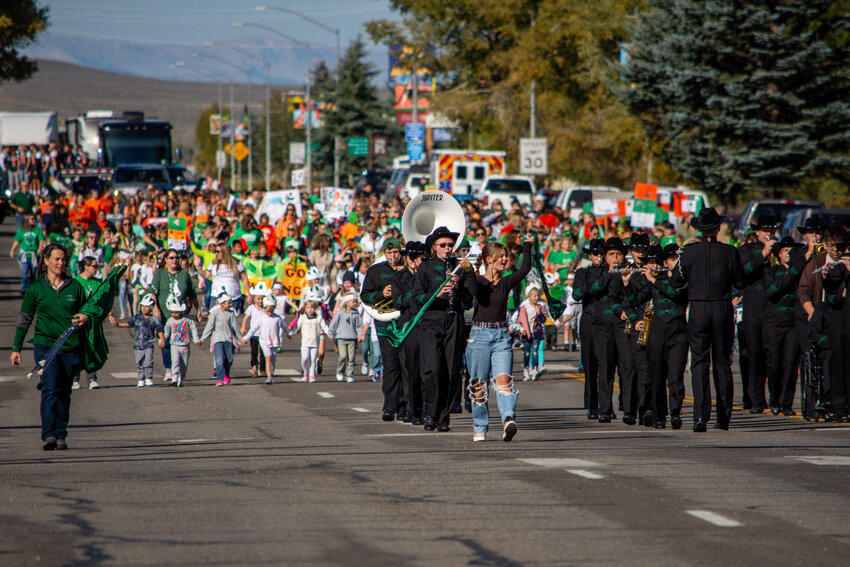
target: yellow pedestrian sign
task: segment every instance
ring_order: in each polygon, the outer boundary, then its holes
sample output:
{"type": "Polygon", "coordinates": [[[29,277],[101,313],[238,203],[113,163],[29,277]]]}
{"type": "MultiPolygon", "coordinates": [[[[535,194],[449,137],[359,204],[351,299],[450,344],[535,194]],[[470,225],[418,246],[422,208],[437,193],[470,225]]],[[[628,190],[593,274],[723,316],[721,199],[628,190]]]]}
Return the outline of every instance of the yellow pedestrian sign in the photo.
{"type": "Polygon", "coordinates": [[[235,159],[241,162],[250,153],[248,148],[245,144],[241,142],[237,142],[234,146],[234,150],[233,154],[235,159]]]}

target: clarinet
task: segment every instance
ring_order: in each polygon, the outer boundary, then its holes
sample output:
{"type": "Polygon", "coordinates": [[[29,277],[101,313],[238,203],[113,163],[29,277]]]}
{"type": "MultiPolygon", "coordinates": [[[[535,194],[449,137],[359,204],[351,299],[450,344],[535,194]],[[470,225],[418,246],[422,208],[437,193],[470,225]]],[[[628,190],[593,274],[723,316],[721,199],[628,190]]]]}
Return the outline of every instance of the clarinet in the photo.
{"type": "MultiPolygon", "coordinates": [[[[458,257],[453,255],[449,255],[445,258],[446,268],[445,274],[447,278],[451,276],[454,269],[457,265],[458,261],[458,257]]],[[[455,295],[454,284],[451,284],[452,286],[448,299],[448,315],[456,315],[455,304],[455,295]]]]}

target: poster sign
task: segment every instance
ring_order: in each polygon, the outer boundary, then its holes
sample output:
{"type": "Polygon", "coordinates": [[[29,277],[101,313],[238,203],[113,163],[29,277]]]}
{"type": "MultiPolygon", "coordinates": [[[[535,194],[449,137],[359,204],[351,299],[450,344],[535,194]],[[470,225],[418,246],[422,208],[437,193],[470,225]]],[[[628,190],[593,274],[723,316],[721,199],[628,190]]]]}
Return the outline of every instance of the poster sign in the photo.
{"type": "Polygon", "coordinates": [[[289,163],[293,165],[301,165],[305,163],[306,159],[306,144],[302,142],[290,142],[289,147],[289,163]]]}
{"type": "Polygon", "coordinates": [[[295,205],[296,213],[299,217],[302,215],[301,200],[301,196],[299,190],[281,190],[279,191],[271,191],[265,193],[256,213],[256,219],[259,220],[260,216],[264,213],[269,215],[270,224],[275,225],[284,214],[287,206],[290,204],[295,205]]]}
{"type": "Polygon", "coordinates": [[[281,263],[276,264],[276,281],[282,283],[285,295],[296,301],[300,300],[303,288],[306,284],[306,279],[307,267],[306,263],[281,263]]]}
{"type": "Polygon", "coordinates": [[[187,223],[185,218],[179,217],[168,217],[168,242],[169,248],[173,248],[176,250],[185,250],[187,247],[187,223]]]}
{"type": "Polygon", "coordinates": [[[616,199],[597,199],[593,201],[593,215],[598,216],[617,215],[619,212],[619,207],[616,199]]]}
{"type": "Polygon", "coordinates": [[[354,190],[332,187],[323,187],[321,190],[321,202],[326,217],[330,219],[345,217],[353,210],[354,190]]]}
{"type": "Polygon", "coordinates": [[[301,187],[306,185],[306,169],[298,169],[292,170],[291,175],[291,186],[296,187],[301,187]]]}

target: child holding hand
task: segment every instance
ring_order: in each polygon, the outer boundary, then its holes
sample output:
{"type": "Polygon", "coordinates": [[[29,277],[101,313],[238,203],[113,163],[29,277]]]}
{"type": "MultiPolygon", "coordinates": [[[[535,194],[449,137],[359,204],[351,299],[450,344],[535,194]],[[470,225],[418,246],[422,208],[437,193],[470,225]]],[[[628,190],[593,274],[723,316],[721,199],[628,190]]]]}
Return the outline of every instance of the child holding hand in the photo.
{"type": "Polygon", "coordinates": [[[344,378],[349,383],[354,382],[354,359],[357,344],[363,341],[363,323],[361,315],[357,310],[357,300],[353,294],[346,294],[340,300],[342,307],[334,315],[328,329],[328,335],[336,341],[339,353],[336,374],[336,379],[341,382],[344,378]]]}
{"type": "Polygon", "coordinates": [[[265,359],[267,374],[266,384],[274,384],[274,371],[278,352],[285,329],[283,317],[274,312],[278,302],[273,295],[265,295],[262,301],[263,311],[251,317],[251,327],[242,339],[243,344],[247,344],[249,339],[256,337],[259,342],[259,346],[265,359]]]}
{"type": "Polygon", "coordinates": [[[210,316],[201,337],[201,343],[212,336],[215,364],[215,374],[216,386],[231,384],[230,373],[233,361],[234,344],[242,338],[237,323],[236,315],[232,310],[233,299],[223,292],[216,300],[219,308],[211,311],[210,316]]]}

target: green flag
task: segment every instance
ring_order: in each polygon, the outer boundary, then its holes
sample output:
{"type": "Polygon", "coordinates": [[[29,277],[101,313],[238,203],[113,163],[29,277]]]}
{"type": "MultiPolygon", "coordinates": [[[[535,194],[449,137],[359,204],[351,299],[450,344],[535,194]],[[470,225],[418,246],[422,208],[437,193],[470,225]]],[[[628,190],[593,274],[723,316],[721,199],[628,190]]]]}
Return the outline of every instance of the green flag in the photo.
{"type": "Polygon", "coordinates": [[[81,342],[83,349],[82,366],[90,375],[103,367],[108,357],[109,350],[103,329],[103,322],[110,313],[118,289],[119,281],[127,269],[127,265],[120,265],[112,268],[108,274],[100,284],[92,293],[88,300],[79,311],[90,318],[82,332],[86,335],[81,342]]]}

